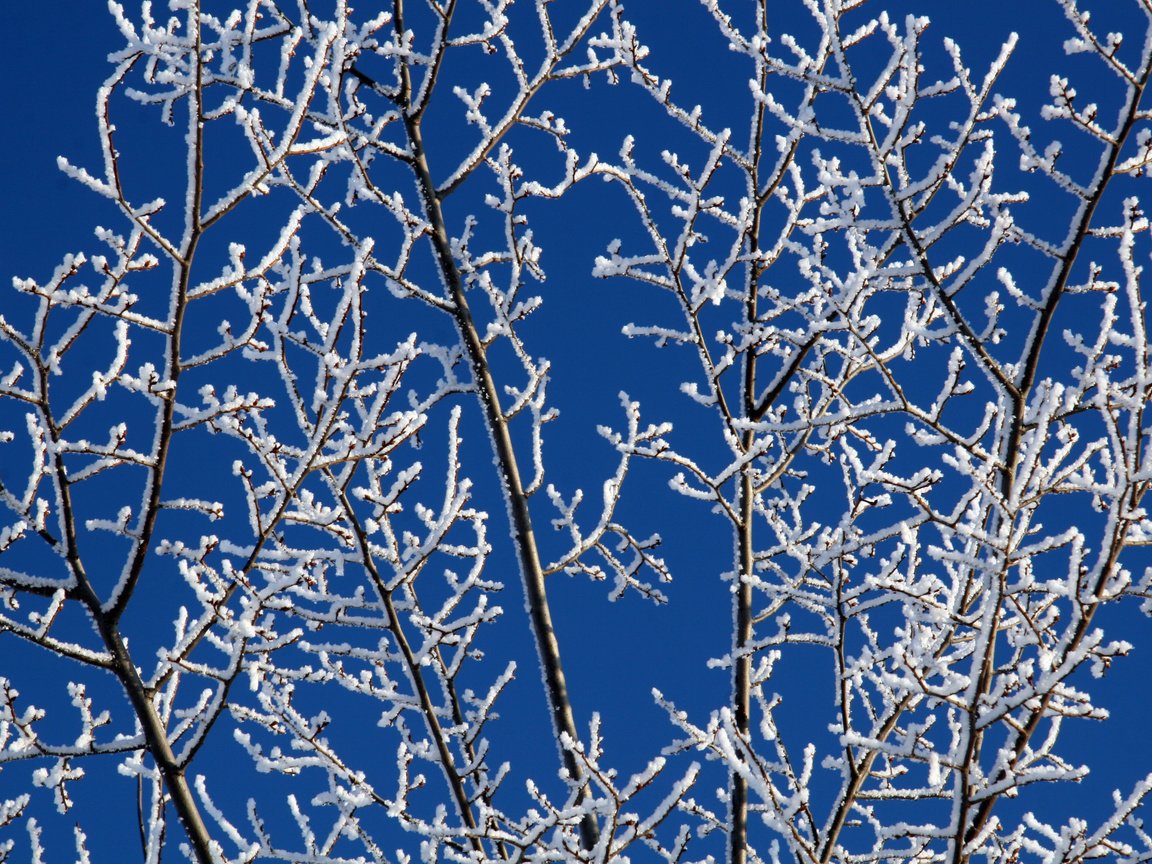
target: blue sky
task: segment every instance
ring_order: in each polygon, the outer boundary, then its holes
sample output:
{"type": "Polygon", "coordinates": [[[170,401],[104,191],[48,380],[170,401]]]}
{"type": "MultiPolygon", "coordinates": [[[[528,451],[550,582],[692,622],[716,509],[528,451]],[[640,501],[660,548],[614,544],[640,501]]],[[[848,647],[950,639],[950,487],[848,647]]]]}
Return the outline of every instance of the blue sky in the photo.
{"type": "MultiPolygon", "coordinates": [[[[594,712],[602,714],[608,754],[624,772],[636,770],[677,735],[650,694],[654,687],[702,721],[729,693],[727,673],[706,663],[729,650],[731,606],[723,575],[731,570],[731,538],[702,505],[673,494],[665,466],[636,462],[619,513],[640,537],[659,531],[674,581],[662,588],[671,602],[660,607],[632,594],[608,604],[606,586],[557,574],[548,584],[578,723],[583,730],[594,712]]],[[[529,210],[548,280],[541,288],[543,308],[524,330],[532,350],[552,360],[549,393],[561,416],[545,428],[550,481],[567,494],[583,487],[593,508],[617,458],[595,428],[623,424],[619,392],[642,401],[645,421],[671,419],[684,450],[717,437],[712,417],[677,394],[679,382],[696,375],[693,358],[620,336],[624,324],[674,321],[675,309],[647,285],[591,278],[593,263],[613,239],[644,243],[625,200],[591,180],[559,203],[532,203],[529,210]]],[[[0,103],[6,119],[0,173],[5,205],[0,214],[0,285],[14,275],[45,280],[65,252],[95,249],[93,226],[124,230],[116,210],[57,171],[57,155],[94,170],[100,159],[93,103],[119,36],[102,3],[14,4],[0,30],[0,103]]],[[[501,720],[490,729],[499,759],[512,759],[515,785],[532,775],[556,791],[555,762],[518,580],[484,431],[473,403],[464,401],[462,462],[476,484],[476,504],[489,512],[490,576],[506,585],[498,601],[506,612],[483,647],[493,670],[513,659],[520,671],[498,704],[501,720]]],[[[1148,621],[1131,602],[1101,617],[1136,649],[1091,686],[1113,717],[1106,724],[1068,723],[1069,752],[1092,767],[1093,774],[1078,787],[1033,788],[1008,806],[1056,817],[1066,812],[1101,813],[1113,788],[1126,789],[1152,769],[1152,738],[1145,733],[1152,638],[1148,621]]],[[[878,0],[865,9],[891,8],[894,21],[915,10],[933,19],[925,40],[928,74],[946,75],[941,40],[954,37],[979,78],[1011,31],[1021,40],[997,90],[1017,95],[1032,124],[1052,73],[1078,75],[1085,92],[1106,84],[1083,58],[1064,59],[1059,48],[1069,33],[1055,4],[1028,0],[969,4],[878,0]]],[[[747,122],[747,73],[712,31],[699,3],[634,1],[627,7],[651,48],[650,67],[674,81],[673,93],[687,105],[700,103],[706,121],[743,130],[747,122]]],[[[697,163],[702,150],[639,91],[597,80],[587,89],[564,84],[541,98],[569,121],[575,148],[614,157],[627,133],[636,135],[638,156],[657,166],[662,148],[676,149],[697,163]]],[[[54,860],[68,860],[71,824],[83,822],[95,860],[114,860],[134,825],[135,787],[109,761],[90,768],[90,781],[76,785],[77,809],[64,817],[53,814],[48,791],[35,791],[33,807],[54,860]]],[[[115,123],[136,197],[180,197],[180,129],[165,128],[155,115],[118,101],[115,123]]],[[[827,660],[799,650],[775,685],[784,698],[780,730],[793,741],[827,739],[827,660]]],[[[67,663],[0,633],[0,672],[38,704],[68,712],[67,663]]],[[[229,807],[250,795],[275,795],[267,776],[231,769],[241,754],[229,733],[216,735],[200,757],[229,807]]],[[[172,481],[212,495],[234,453],[216,439],[200,434],[179,450],[172,481]]],[[[172,573],[160,571],[140,588],[129,636],[140,645],[159,645],[174,615],[172,573]]],[[[269,243],[285,215],[261,202],[202,250],[206,271],[222,264],[230,241],[269,243]]],[[[1059,240],[1067,206],[1004,158],[1004,176],[1035,194],[1022,219],[1031,230],[1059,240]]],[[[447,165],[470,146],[455,103],[447,99],[429,121],[430,153],[447,165]]],[[[415,328],[428,340],[450,340],[452,328],[428,313],[395,312],[380,296],[381,338],[396,341],[415,328]]],[[[227,189],[247,154],[226,135],[207,152],[227,189]]],[[[420,436],[430,484],[444,463],[445,413],[420,436]]],[[[332,730],[358,747],[388,749],[372,715],[332,730]]],[[[448,221],[457,231],[487,190],[479,187],[448,200],[448,221]]],[[[0,799],[25,790],[31,764],[13,764],[0,771],[0,799]]],[[[463,60],[447,72],[454,82],[477,84],[495,66],[478,52],[475,69],[463,60]]],[[[542,145],[522,160],[554,178],[559,158],[542,145]]],[[[781,26],[806,34],[800,3],[781,3],[781,26]]],[[[110,678],[94,675],[88,689],[112,706],[120,699],[110,678]]],[[[226,367],[241,388],[260,386],[266,371],[226,367]]],[[[713,764],[696,796],[716,808],[712,790],[725,782],[713,764]]],[[[1069,143],[1067,162],[1080,172],[1093,168],[1092,152],[1069,143]]],[[[138,501],[138,491],[109,486],[89,502],[98,511],[102,495],[138,501]]],[[[4,286],[0,314],[26,314],[26,307],[4,286]]],[[[3,427],[20,431],[19,409],[0,406],[3,427]]],[[[40,567],[33,553],[16,550],[9,558],[23,567],[40,567]]],[[[329,712],[362,710],[344,696],[333,696],[329,712]]],[[[13,860],[26,860],[26,837],[6,828],[18,844],[13,860]]],[[[1138,575],[1149,561],[1135,549],[1128,565],[1138,575]]],[[[108,347],[96,339],[88,350],[95,367],[108,347]]],[[[538,531],[547,532],[547,510],[539,500],[538,531]]],[[[1078,512],[1058,509],[1054,517],[1077,524],[1078,512]]],[[[51,730],[64,736],[71,727],[64,719],[51,730]]],[[[119,547],[95,544],[111,560],[119,547]]],[[[165,301],[145,295],[142,308],[165,301]]],[[[215,331],[192,329],[191,340],[215,331]]],[[[1134,23],[1118,14],[1116,28],[1134,23]]],[[[1101,2],[1099,16],[1117,8],[1101,2]]],[[[550,535],[545,548],[561,548],[550,535]]]]}

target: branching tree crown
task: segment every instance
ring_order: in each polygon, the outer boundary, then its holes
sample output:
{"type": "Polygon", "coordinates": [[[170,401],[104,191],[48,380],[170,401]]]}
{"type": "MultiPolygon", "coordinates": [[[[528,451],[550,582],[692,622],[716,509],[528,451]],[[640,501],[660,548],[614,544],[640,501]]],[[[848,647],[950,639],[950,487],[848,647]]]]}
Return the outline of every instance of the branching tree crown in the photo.
{"type": "Polygon", "coordinates": [[[629,4],[611,0],[328,0],[175,0],[108,7],[121,37],[96,100],[100,161],[59,159],[59,168],[106,206],[92,249],[26,265],[0,303],[0,861],[405,862],[1045,862],[1152,861],[1152,839],[1141,821],[1152,784],[1147,746],[1117,740],[1098,765],[1078,756],[1109,714],[1099,696],[1117,659],[1148,648],[1152,367],[1142,272],[1152,246],[1140,201],[1152,153],[1152,2],[1053,0],[977,65],[906,2],[827,0],[629,4]],[[640,650],[621,643],[612,669],[576,676],[609,599],[643,628],[662,628],[663,604],[693,608],[705,653],[676,671],[680,691],[653,689],[671,631],[640,650]],[[663,719],[636,721],[621,749],[602,730],[626,725],[600,687],[613,675],[644,689],[663,719]],[[1048,97],[1010,96],[1014,64],[1051,65],[1048,97]],[[1060,54],[1035,51],[1041,24],[1062,27],[1060,54]],[[1090,767],[1121,786],[1111,797],[1084,793],[1090,767]]]}

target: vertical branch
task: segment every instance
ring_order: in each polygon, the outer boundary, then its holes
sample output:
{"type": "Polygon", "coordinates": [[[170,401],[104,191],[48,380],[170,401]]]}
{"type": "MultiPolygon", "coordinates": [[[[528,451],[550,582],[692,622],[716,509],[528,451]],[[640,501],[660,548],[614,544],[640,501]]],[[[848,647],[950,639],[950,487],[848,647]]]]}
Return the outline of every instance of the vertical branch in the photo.
{"type": "MultiPolygon", "coordinates": [[[[203,118],[202,105],[203,69],[199,4],[192,4],[188,11],[194,79],[186,96],[188,116],[187,188],[184,237],[174,262],[173,293],[166,362],[153,457],[150,465],[139,531],[122,577],[108,601],[102,604],[85,574],[81,580],[86,604],[113,659],[114,671],[125,691],[144,732],[148,750],[157,765],[197,862],[210,864],[214,859],[210,834],[185,775],[185,766],[173,752],[165,723],[156,710],[152,693],[145,685],[120,631],[119,621],[127,607],[144,568],[159,512],[164,475],[173,435],[177,382],[181,372],[180,349],[182,328],[195,253],[202,231],[200,214],[203,192],[203,118]]],[[[68,486],[62,463],[57,471],[63,488],[68,486]]],[[[70,525],[70,545],[74,549],[75,533],[70,525]]]]}
{"type": "Polygon", "coordinates": [[[421,712],[436,747],[439,760],[459,814],[471,834],[470,842],[475,853],[483,855],[483,847],[477,832],[478,824],[461,777],[458,771],[428,686],[423,674],[420,662],[413,650],[405,632],[392,593],[378,569],[368,539],[368,532],[357,517],[346,492],[340,489],[339,501],[349,525],[353,527],[363,564],[387,617],[387,623],[403,658],[405,670],[418,700],[421,712]]]}
{"type": "Polygon", "coordinates": [[[1093,224],[1094,215],[1113,177],[1123,149],[1137,122],[1143,97],[1152,75],[1152,53],[1146,52],[1142,58],[1140,79],[1129,86],[1128,97],[1112,139],[1107,142],[1092,192],[1081,204],[1064,248],[1048,285],[1043,306],[1035,321],[1027,343],[1026,353],[1019,364],[1019,385],[1013,393],[1013,414],[1003,453],[1004,471],[1002,481],[1002,493],[1006,501],[1010,497],[1020,453],[1019,445],[1025,426],[1024,413],[1038,372],[1040,358],[1052,320],[1060,301],[1064,296],[1075,263],[1093,224]]]}
{"type": "MultiPolygon", "coordinates": [[[[438,267],[453,304],[452,315],[465,348],[475,386],[500,470],[535,640],[545,680],[553,728],[561,745],[562,759],[569,781],[577,787],[577,799],[583,804],[591,799],[584,770],[573,749],[579,740],[544,581],[544,575],[528,503],[506,417],[501,410],[497,387],[465,294],[463,280],[454,258],[441,204],[430,169],[419,116],[410,104],[413,94],[411,76],[407,64],[400,63],[401,103],[406,133],[411,147],[411,162],[426,215],[431,226],[431,238],[438,267]]],[[[586,849],[594,848],[600,838],[596,818],[587,811],[580,821],[581,842],[586,849]]],[[[395,0],[393,21],[398,39],[404,37],[403,1],[395,0]]]]}
{"type": "MultiPolygon", "coordinates": [[[[751,653],[749,649],[753,633],[753,570],[755,558],[753,532],[755,490],[753,466],[750,461],[740,472],[738,499],[738,562],[734,595],[733,672],[733,711],[737,730],[742,738],[748,739],[750,728],[751,677],[751,653]]],[[[760,239],[762,212],[766,202],[759,189],[765,105],[763,100],[757,100],[752,116],[749,145],[753,159],[747,173],[747,193],[749,200],[755,202],[744,240],[747,257],[744,308],[745,325],[751,333],[759,317],[758,300],[760,269],[760,239]]],[[[734,766],[730,771],[730,815],[729,864],[743,864],[747,860],[748,834],[748,784],[734,766]]],[[[751,420],[757,415],[756,346],[750,344],[744,352],[740,402],[743,420],[751,420]]],[[[768,31],[767,0],[758,0],[757,21],[759,33],[766,38],[768,31]]],[[[768,68],[763,56],[757,55],[757,85],[762,93],[767,87],[768,68]]],[[[740,435],[743,453],[750,453],[755,445],[756,433],[749,428],[740,435]]]]}
{"type": "MultiPolygon", "coordinates": [[[[466,350],[476,389],[501,472],[512,521],[512,527],[535,638],[547,686],[550,711],[554,730],[562,743],[566,738],[573,745],[579,740],[545,587],[543,569],[537,546],[526,494],[521,480],[517,457],[485,351],[464,292],[463,281],[453,258],[439,199],[435,194],[418,121],[405,117],[413,152],[413,163],[427,215],[432,226],[432,238],[438,265],[454,304],[453,316],[466,350]]],[[[564,766],[572,782],[581,786],[578,796],[582,803],[590,798],[581,765],[570,748],[563,747],[564,766]]],[[[581,834],[584,847],[591,849],[598,842],[599,830],[594,817],[589,812],[581,820],[581,834]]]]}
{"type": "MultiPolygon", "coordinates": [[[[1001,499],[1007,507],[1020,495],[1017,490],[1022,438],[1026,427],[1025,418],[1040,366],[1040,360],[1057,307],[1065,295],[1074,265],[1094,223],[1094,216],[1112,180],[1124,146],[1137,122],[1143,95],[1152,75],[1152,56],[1146,48],[1141,59],[1140,78],[1129,83],[1126,103],[1122,108],[1116,130],[1106,144],[1091,191],[1081,204],[1046,290],[1046,294],[1027,341],[1024,355],[1016,367],[1019,371],[1018,385],[1011,391],[1012,413],[1001,453],[1001,499]]],[[[979,764],[982,733],[972,728],[970,732],[969,749],[962,776],[961,802],[958,812],[957,836],[954,842],[953,859],[956,864],[964,864],[971,859],[970,843],[986,828],[1000,793],[987,795],[977,804],[970,799],[967,768],[979,764]]],[[[984,656],[976,694],[970,702],[970,723],[974,724],[980,699],[992,686],[996,633],[999,628],[1000,598],[1007,573],[1000,572],[997,595],[992,613],[993,620],[985,636],[984,656]]],[[[1048,714],[1053,690],[1044,693],[1022,727],[1017,727],[1010,746],[1013,758],[998,770],[993,786],[1008,775],[1025,750],[1043,718],[1048,714]]],[[[1107,554],[1091,596],[1097,596],[1118,561],[1127,527],[1118,519],[1107,554]]],[[[1083,613],[1073,631],[1066,654],[1076,650],[1088,632],[1098,605],[1091,605],[1083,613]]]]}
{"type": "MultiPolygon", "coordinates": [[[[738,567],[735,577],[737,581],[733,596],[734,631],[733,636],[733,713],[737,730],[743,740],[748,738],[750,728],[751,656],[749,645],[752,639],[752,576],[754,560],[753,533],[754,499],[755,493],[750,466],[740,476],[738,539],[737,543],[738,567]]],[[[744,864],[747,858],[748,789],[746,781],[733,765],[729,772],[730,815],[729,864],[744,864]]],[[[754,433],[748,431],[743,437],[743,445],[746,450],[751,446],[754,433]]],[[[745,361],[747,369],[754,365],[753,352],[749,351],[745,361]]]]}
{"type": "Polygon", "coordinates": [[[187,781],[184,766],[173,751],[168,738],[168,731],[152,700],[152,695],[141,679],[116,623],[102,614],[97,621],[101,635],[112,654],[116,667],[115,671],[128,696],[144,732],[149,752],[159,768],[167,790],[198,864],[213,864],[216,860],[212,853],[213,843],[197,802],[187,781]]]}

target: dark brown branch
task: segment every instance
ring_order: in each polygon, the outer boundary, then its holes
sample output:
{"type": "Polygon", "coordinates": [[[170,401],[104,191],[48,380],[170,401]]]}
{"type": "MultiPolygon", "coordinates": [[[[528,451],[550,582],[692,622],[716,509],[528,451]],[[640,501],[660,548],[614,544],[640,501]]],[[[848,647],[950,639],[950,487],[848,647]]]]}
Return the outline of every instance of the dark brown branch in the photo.
{"type": "MultiPolygon", "coordinates": [[[[500,406],[498,390],[466,297],[463,280],[454,258],[437,188],[432,178],[419,119],[404,110],[404,120],[412,152],[412,165],[426,215],[432,227],[431,238],[438,266],[453,303],[453,317],[467,353],[476,391],[493,444],[512,521],[512,531],[521,570],[532,627],[543,671],[553,728],[559,740],[568,739],[569,747],[561,747],[563,765],[581,803],[591,798],[584,770],[571,749],[579,740],[544,581],[544,577],[526,494],[520,476],[518,460],[507,423],[500,406]]],[[[589,850],[598,843],[600,831],[594,816],[586,812],[580,826],[582,845],[589,850]]],[[[401,64],[402,100],[412,98],[411,80],[408,68],[401,64]]],[[[394,0],[394,22],[398,34],[403,34],[403,0],[394,0]]]]}

